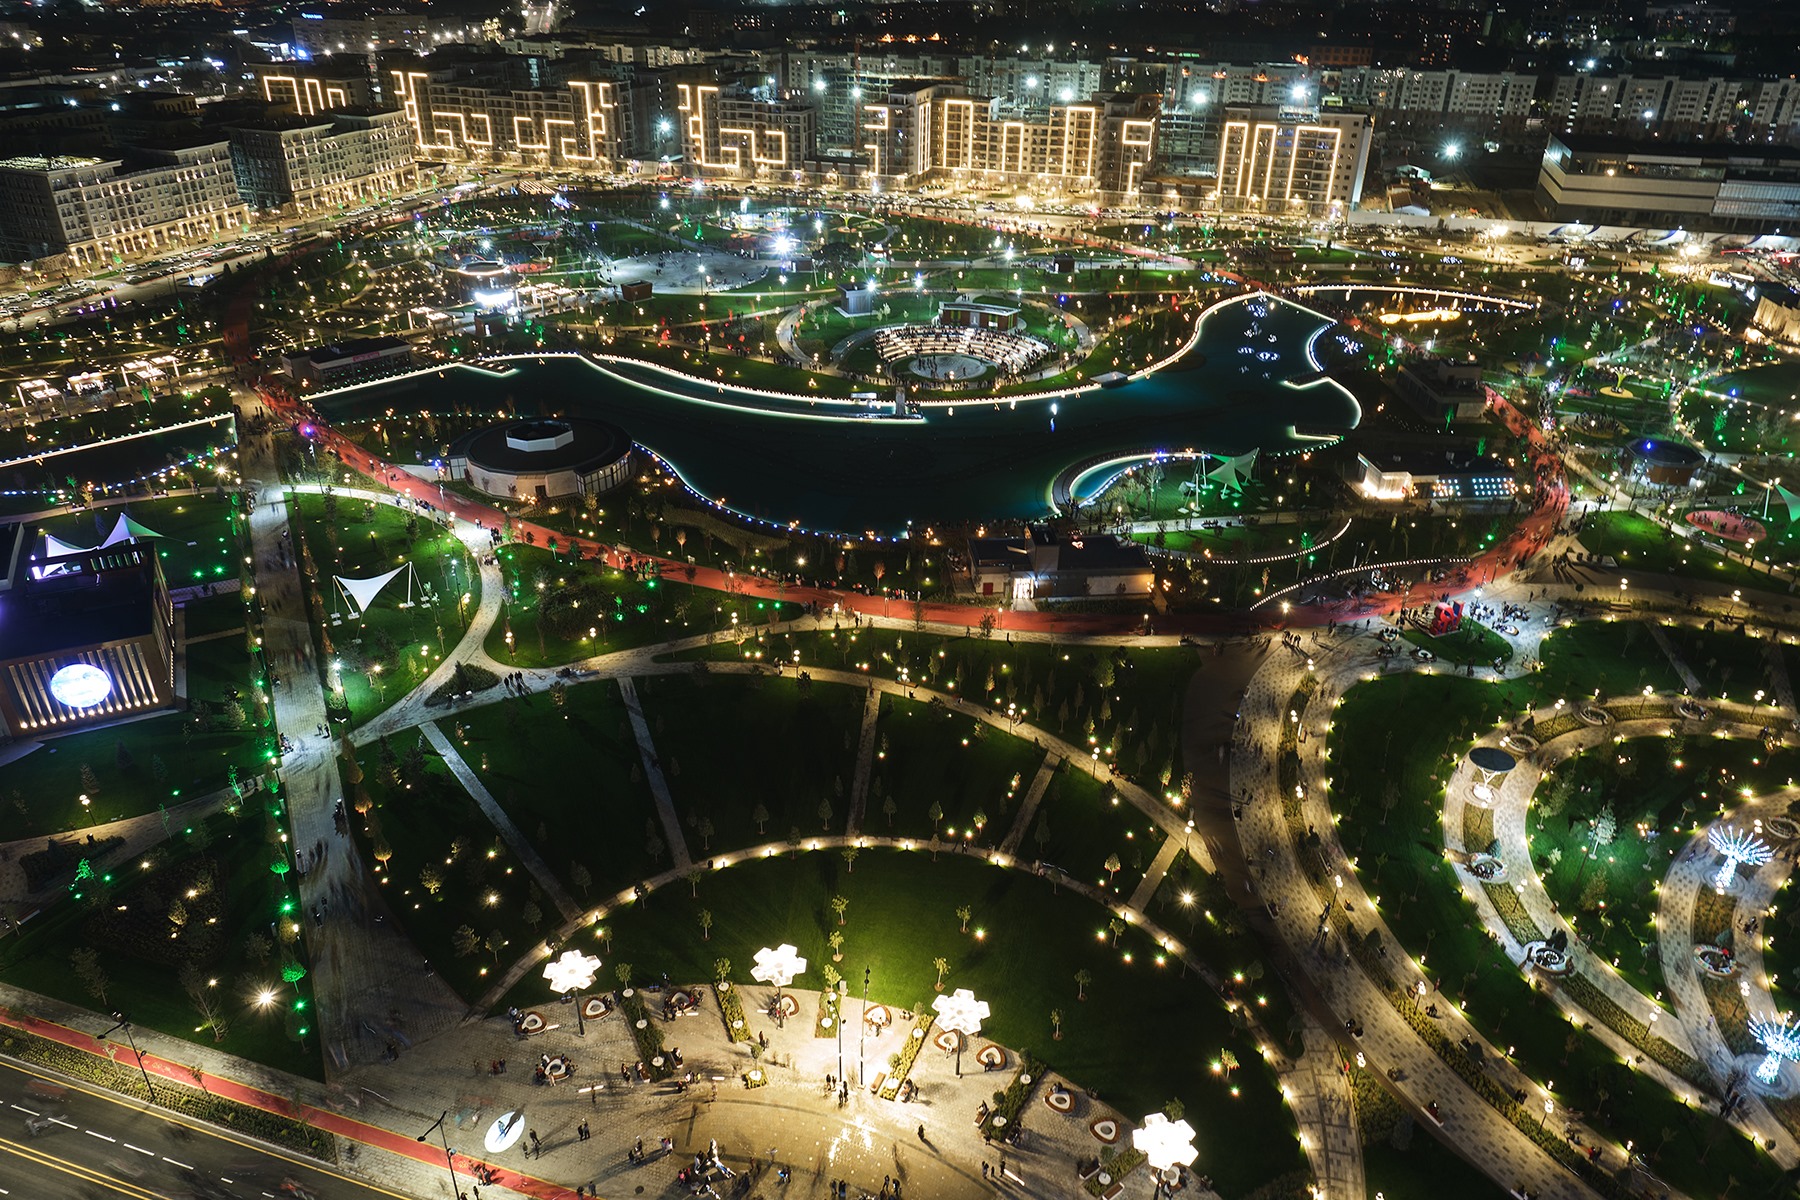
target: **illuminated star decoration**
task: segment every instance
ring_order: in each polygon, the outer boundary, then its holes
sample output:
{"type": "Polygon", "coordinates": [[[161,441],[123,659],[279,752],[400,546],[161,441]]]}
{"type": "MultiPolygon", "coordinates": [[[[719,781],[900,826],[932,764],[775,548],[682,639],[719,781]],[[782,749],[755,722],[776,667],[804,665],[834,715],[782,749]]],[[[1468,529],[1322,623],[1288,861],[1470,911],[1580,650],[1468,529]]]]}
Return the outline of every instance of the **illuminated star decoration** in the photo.
{"type": "Polygon", "coordinates": [[[564,951],[559,958],[546,964],[542,973],[556,993],[563,994],[582,990],[592,986],[595,975],[602,964],[599,958],[571,949],[564,951]]]}
{"type": "Polygon", "coordinates": [[[1709,829],[1708,838],[1711,847],[1724,858],[1724,863],[1714,881],[1714,889],[1719,892],[1725,892],[1734,881],[1736,868],[1740,863],[1757,868],[1771,860],[1772,853],[1767,844],[1755,834],[1731,825],[1720,825],[1709,829]]]}
{"type": "Polygon", "coordinates": [[[956,989],[950,996],[940,995],[933,1000],[933,1008],[937,1012],[939,1027],[971,1036],[980,1031],[982,1021],[990,1015],[989,1003],[977,999],[969,989],[956,989]]]}
{"type": "Polygon", "coordinates": [[[759,949],[754,956],[755,965],[751,972],[752,978],[760,982],[772,984],[778,991],[807,969],[807,959],[798,955],[796,947],[790,944],[783,944],[778,947],[759,949]]]}
{"type": "Polygon", "coordinates": [[[1153,1113],[1146,1117],[1139,1128],[1132,1131],[1132,1140],[1134,1148],[1145,1155],[1150,1168],[1158,1172],[1177,1167],[1187,1167],[1195,1161],[1197,1152],[1193,1144],[1195,1131],[1186,1120],[1171,1121],[1162,1113],[1153,1113]]]}
{"type": "Polygon", "coordinates": [[[1756,1079],[1765,1084],[1774,1083],[1783,1062],[1800,1060],[1800,1028],[1796,1028],[1794,1014],[1780,1013],[1752,1019],[1748,1024],[1749,1031],[1768,1053],[1755,1070],[1756,1079]]]}

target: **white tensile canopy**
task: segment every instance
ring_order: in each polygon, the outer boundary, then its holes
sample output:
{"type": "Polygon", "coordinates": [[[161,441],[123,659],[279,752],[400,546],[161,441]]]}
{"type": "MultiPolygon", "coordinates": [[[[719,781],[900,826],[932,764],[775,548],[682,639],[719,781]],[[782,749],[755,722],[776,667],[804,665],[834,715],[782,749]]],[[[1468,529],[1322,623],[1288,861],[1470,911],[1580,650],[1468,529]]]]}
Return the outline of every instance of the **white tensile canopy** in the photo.
{"type": "Polygon", "coordinates": [[[403,574],[410,574],[413,565],[407,563],[379,576],[357,579],[334,576],[334,581],[342,593],[350,601],[358,616],[365,612],[388,584],[403,574]]]}

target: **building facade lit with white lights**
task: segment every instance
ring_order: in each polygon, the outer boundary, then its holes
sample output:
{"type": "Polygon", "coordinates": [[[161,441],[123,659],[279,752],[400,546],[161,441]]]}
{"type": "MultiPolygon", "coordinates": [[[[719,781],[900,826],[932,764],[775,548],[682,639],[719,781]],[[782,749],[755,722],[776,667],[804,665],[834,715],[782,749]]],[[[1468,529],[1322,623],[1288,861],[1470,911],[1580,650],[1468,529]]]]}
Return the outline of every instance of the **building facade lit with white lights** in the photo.
{"type": "Polygon", "coordinates": [[[593,172],[618,170],[626,160],[631,119],[628,91],[612,80],[572,81],[559,88],[515,90],[457,84],[436,80],[428,71],[393,70],[387,90],[390,101],[401,109],[412,132],[415,154],[437,161],[491,162],[593,172]]]}
{"type": "Polygon", "coordinates": [[[254,208],[296,214],[342,205],[351,205],[403,193],[415,185],[417,172],[411,130],[405,115],[398,111],[344,109],[315,116],[277,116],[228,128],[239,190],[254,208]]]}
{"type": "Polygon", "coordinates": [[[9,736],[44,736],[169,706],[176,700],[174,610],[153,543],[129,541],[90,550],[53,553],[42,543],[35,545],[26,525],[0,526],[0,706],[0,724],[9,736]]]}
{"type": "Polygon", "coordinates": [[[1370,148],[1368,115],[1340,110],[1289,110],[1271,106],[1226,107],[1220,131],[1216,186],[1207,201],[1222,211],[1321,216],[1355,207],[1359,201],[1370,148]]]}
{"type": "Polygon", "coordinates": [[[815,157],[815,109],[809,104],[768,95],[766,89],[697,81],[675,83],[682,152],[687,164],[698,173],[736,180],[767,179],[793,183],[805,178],[809,161],[815,157]]]}

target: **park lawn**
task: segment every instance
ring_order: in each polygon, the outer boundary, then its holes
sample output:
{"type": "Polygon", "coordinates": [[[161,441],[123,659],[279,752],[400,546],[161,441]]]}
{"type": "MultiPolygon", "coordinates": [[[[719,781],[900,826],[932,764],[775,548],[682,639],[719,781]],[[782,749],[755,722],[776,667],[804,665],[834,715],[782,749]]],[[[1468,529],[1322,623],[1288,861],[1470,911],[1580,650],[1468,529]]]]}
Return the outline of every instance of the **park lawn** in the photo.
{"type": "Polygon", "coordinates": [[[1284,554],[1296,555],[1310,549],[1325,537],[1339,528],[1342,522],[1324,518],[1293,523],[1265,524],[1251,526],[1235,525],[1210,529],[1136,530],[1130,536],[1135,541],[1176,551],[1198,554],[1213,553],[1225,561],[1236,557],[1284,554]]]}
{"type": "Polygon", "coordinates": [[[247,606],[246,598],[240,593],[233,592],[191,600],[180,606],[183,618],[183,628],[188,639],[231,631],[242,632],[245,627],[247,606]]]}
{"type": "MultiPolygon", "coordinates": [[[[628,573],[591,561],[578,562],[544,548],[508,542],[500,551],[502,574],[511,598],[486,638],[486,650],[495,660],[521,667],[557,666],[602,654],[691,636],[709,627],[724,629],[729,619],[714,609],[723,596],[684,583],[628,573]],[[546,608],[552,613],[548,621],[542,619],[546,608]]],[[[730,607],[749,609],[751,602],[737,600],[730,607]]]]}
{"type": "Polygon", "coordinates": [[[321,662],[342,662],[338,676],[354,725],[366,722],[402,698],[429,674],[458,640],[480,605],[480,572],[459,537],[428,520],[387,503],[298,492],[290,497],[291,526],[305,566],[310,561],[317,573],[308,579],[321,662]],[[409,563],[416,569],[416,582],[403,574],[393,580],[359,619],[334,582],[334,576],[356,579],[374,577],[409,563]],[[411,594],[412,607],[400,607],[411,594]]]}
{"type": "MultiPolygon", "coordinates": [[[[1188,679],[1200,661],[1192,648],[1096,648],[1045,642],[1010,642],[1000,630],[992,637],[959,637],[912,631],[835,627],[760,633],[755,638],[769,660],[869,672],[893,680],[905,676],[920,692],[942,691],[1000,711],[1016,704],[1022,719],[1114,761],[1125,774],[1158,794],[1181,776],[1181,709],[1188,679]]],[[[676,654],[677,659],[717,657],[719,649],[697,649],[676,654]]]]}
{"type": "Polygon", "coordinates": [[[380,882],[382,899],[418,951],[465,1001],[475,1002],[536,937],[560,924],[560,914],[495,831],[485,815],[421,737],[408,733],[391,740],[394,762],[386,764],[380,746],[360,747],[356,758],[365,778],[349,789],[354,809],[350,823],[365,861],[373,861],[372,874],[380,882]],[[467,954],[458,954],[455,931],[466,925],[483,944],[467,954]],[[434,895],[423,876],[428,871],[442,882],[434,895]]]}
{"type": "Polygon", "coordinates": [[[862,691],[839,685],[805,683],[789,678],[700,675],[640,676],[636,682],[645,717],[692,855],[696,858],[794,836],[844,833],[855,769],[864,702],[862,691]],[[829,816],[821,815],[821,804],[830,806],[829,816]]]}
{"type": "Polygon", "coordinates": [[[1453,633],[1433,637],[1429,632],[1410,625],[1403,629],[1402,636],[1411,644],[1427,649],[1441,661],[1455,665],[1491,666],[1495,661],[1509,661],[1513,653],[1512,645],[1506,638],[1476,621],[1465,619],[1453,633]]]}
{"type": "Polygon", "coordinates": [[[1549,895],[1580,935],[1632,985],[1652,997],[1664,986],[1652,953],[1658,939],[1652,921],[1659,902],[1650,885],[1665,876],[1674,855],[1685,846],[1696,822],[1709,819],[1721,806],[1734,806],[1745,790],[1758,795],[1782,788],[1800,769],[1800,750],[1780,749],[1770,756],[1757,742],[1738,739],[1642,737],[1579,754],[1563,762],[1537,793],[1531,836],[1534,860],[1549,895]],[[1614,839],[1603,843],[1598,818],[1609,807],[1613,814],[1614,839]]]}
{"type": "MultiPolygon", "coordinates": [[[[282,962],[290,954],[304,963],[304,952],[285,951],[270,939],[273,953],[264,961],[251,956],[245,939],[267,932],[289,890],[270,870],[271,851],[256,816],[234,818],[219,813],[203,823],[200,838],[172,829],[173,840],[145,858],[151,869],[128,863],[110,889],[54,903],[0,949],[0,977],[10,984],[85,1007],[123,1010],[140,1026],[312,1079],[323,1079],[319,1039],[290,1039],[285,1015],[295,998],[295,986],[283,983],[282,962]],[[214,864],[214,889],[200,898],[184,898],[190,922],[208,921],[207,944],[197,946],[193,963],[217,982],[228,1033],[217,1042],[181,986],[176,956],[163,954],[171,924],[163,914],[194,879],[191,869],[206,858],[214,864]],[[99,950],[108,985],[104,999],[95,996],[70,968],[70,953],[85,945],[99,950]],[[253,999],[266,986],[280,996],[280,1006],[265,1012],[253,999]],[[126,925],[119,918],[152,905],[151,925],[126,925]]],[[[97,1015],[92,1033],[112,1023],[97,1015]]],[[[301,982],[300,994],[311,1000],[310,984],[301,982]]]]}
{"type": "Polygon", "coordinates": [[[1496,1046],[1505,1047],[1531,1079],[1554,1082],[1558,1105],[1583,1111],[1593,1126],[1620,1139],[1649,1137],[1652,1130],[1675,1130],[1678,1144],[1661,1162],[1668,1183],[1693,1194],[1706,1194],[1711,1179],[1724,1170],[1765,1187],[1777,1169],[1750,1141],[1661,1088],[1645,1085],[1598,1038],[1571,1030],[1559,1009],[1501,956],[1463,894],[1444,855],[1441,816],[1443,783],[1474,737],[1506,713],[1503,688],[1448,676],[1410,675],[1381,678],[1352,688],[1335,714],[1330,741],[1333,769],[1331,796],[1344,844],[1401,946],[1386,954],[1389,970],[1407,978],[1406,958],[1420,959],[1441,993],[1437,1003],[1459,1002],[1467,1018],[1496,1046]],[[1398,791],[1392,811],[1385,810],[1381,798],[1390,780],[1398,791]],[[1698,1162],[1711,1141],[1710,1166],[1698,1162]],[[1407,734],[1395,744],[1394,731],[1407,734]]]}
{"type": "MultiPolygon", "coordinates": [[[[207,640],[187,644],[183,651],[186,660],[187,696],[191,701],[202,701],[218,709],[229,703],[237,702],[254,728],[258,726],[258,713],[254,696],[260,684],[266,683],[259,663],[246,651],[244,634],[228,630],[224,635],[207,640]]],[[[272,714],[265,712],[259,728],[271,737],[274,731],[272,714]]],[[[235,602],[235,598],[227,598],[228,603],[235,602]]],[[[264,690],[265,704],[268,693],[264,690]]]]}
{"type": "Polygon", "coordinates": [[[864,831],[921,839],[936,835],[993,850],[1004,840],[1044,757],[1043,751],[1026,739],[1006,733],[943,707],[892,695],[882,695],[864,831]],[[891,824],[885,814],[885,802],[892,799],[896,811],[891,824]],[[942,820],[931,816],[934,806],[942,820]]]}
{"type": "Polygon", "coordinates": [[[227,787],[234,767],[241,779],[264,768],[274,750],[270,739],[228,730],[216,718],[210,731],[200,731],[187,715],[170,713],[45,739],[40,747],[5,765],[0,781],[8,807],[4,824],[9,838],[31,838],[78,831],[87,826],[154,812],[161,805],[179,803],[227,787]],[[99,787],[88,791],[92,805],[85,812],[77,799],[83,793],[82,766],[90,767],[99,787]]]}
{"type": "MultiPolygon", "coordinates": [[[[1237,1197],[1302,1163],[1294,1123],[1282,1105],[1274,1076],[1258,1059],[1256,1039],[1238,1030],[1211,989],[1158,960],[1157,947],[1137,930],[1127,930],[1114,948],[1106,932],[1107,913],[1088,900],[1024,873],[959,855],[920,851],[864,851],[851,866],[836,852],[747,860],[701,879],[696,897],[679,884],[608,917],[608,940],[593,947],[606,958],[608,983],[625,963],[633,979],[711,980],[717,958],[730,959],[732,979],[746,985],[757,948],[792,942],[811,965],[795,986],[818,988],[831,961],[825,938],[833,931],[844,933],[843,961],[834,967],[847,979],[871,971],[870,1001],[915,1010],[928,1006],[937,976],[932,960],[947,958],[944,989],[967,987],[993,1006],[982,1034],[1013,1048],[1026,1047],[1127,1115],[1159,1111],[1172,1097],[1183,1101],[1204,1168],[1224,1195],[1237,1197]],[[1205,1068],[1227,1047],[1243,1065],[1226,1084],[1205,1068]],[[840,930],[828,904],[834,894],[850,901],[840,930]],[[1091,972],[1085,1001],[1077,999],[1076,971],[1091,972]],[[971,908],[970,934],[961,934],[957,908],[971,908]],[[1052,1040],[1051,1012],[1061,1012],[1063,1040],[1052,1040]],[[698,917],[705,909],[715,920],[704,939],[698,917]]],[[[891,1036],[871,1043],[870,1055],[880,1065],[896,1047],[891,1036]]],[[[526,980],[512,999],[543,1001],[542,984],[526,980]]]]}
{"type": "Polygon", "coordinates": [[[1462,1200],[1502,1200],[1510,1193],[1422,1129],[1415,1129],[1406,1149],[1398,1149],[1386,1138],[1363,1146],[1363,1167],[1368,1197],[1382,1196],[1389,1200],[1439,1200],[1446,1196],[1455,1196],[1462,1200]]]}
{"type": "Polygon", "coordinates": [[[1018,853],[1021,858],[1036,858],[1067,873],[1071,877],[1128,901],[1163,842],[1163,835],[1151,819],[1078,764],[1064,762],[1053,775],[1025,838],[1019,844],[1018,853]],[[1116,873],[1108,873],[1105,864],[1115,856],[1121,867],[1116,873]]]}
{"type": "Polygon", "coordinates": [[[1757,690],[1768,691],[1771,672],[1770,651],[1773,644],[1766,638],[1750,635],[1745,627],[1709,631],[1672,626],[1666,630],[1670,642],[1710,695],[1750,703],[1757,690]]]}
{"type": "Polygon", "coordinates": [[[1641,692],[1646,685],[1664,693],[1681,693],[1684,689],[1679,675],[1638,620],[1582,622],[1547,632],[1540,644],[1541,671],[1507,686],[1514,691],[1526,687],[1532,704],[1548,704],[1562,698],[1570,701],[1591,696],[1612,697],[1641,692]]]}
{"type": "Polygon", "coordinates": [[[169,587],[178,588],[238,577],[243,553],[234,520],[241,511],[234,500],[209,495],[140,500],[62,515],[39,523],[38,529],[78,546],[98,545],[112,529],[122,513],[164,536],[152,540],[169,587]]]}
{"type": "Polygon", "coordinates": [[[569,687],[559,708],[549,695],[513,696],[440,722],[440,728],[453,738],[466,762],[575,896],[606,895],[627,888],[655,872],[656,865],[644,848],[648,833],[661,830],[619,688],[613,679],[569,687]],[[578,864],[592,881],[585,889],[578,884],[578,864]]]}
{"type": "Polygon", "coordinates": [[[1723,395],[1783,407],[1789,407],[1800,394],[1800,363],[1783,362],[1738,370],[1703,380],[1698,387],[1723,395]]]}
{"type": "Polygon", "coordinates": [[[1701,541],[1682,536],[1635,512],[1600,512],[1585,519],[1579,541],[1587,552],[1612,557],[1622,571],[1641,571],[1717,582],[1735,586],[1771,589],[1777,584],[1769,575],[1718,554],[1701,541]]]}
{"type": "MultiPolygon", "coordinates": [[[[0,459],[30,458],[58,449],[90,444],[103,439],[119,437],[203,417],[230,413],[229,395],[222,389],[207,388],[198,393],[156,396],[144,401],[141,392],[120,392],[109,406],[76,415],[60,416],[0,431],[0,459]]],[[[96,511],[105,513],[117,511],[109,506],[96,511]]]]}

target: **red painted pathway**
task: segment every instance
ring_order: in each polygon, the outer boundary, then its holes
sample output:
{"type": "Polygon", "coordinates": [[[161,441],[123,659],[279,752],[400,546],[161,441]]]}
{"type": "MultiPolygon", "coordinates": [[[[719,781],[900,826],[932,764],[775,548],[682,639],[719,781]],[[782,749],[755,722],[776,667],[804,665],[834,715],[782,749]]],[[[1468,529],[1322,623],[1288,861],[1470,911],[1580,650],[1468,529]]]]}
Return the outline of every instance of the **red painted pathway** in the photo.
{"type": "MultiPolygon", "coordinates": [[[[385,1150],[435,1168],[442,1166],[443,1150],[411,1137],[309,1105],[298,1105],[285,1098],[221,1076],[207,1074],[206,1086],[212,1093],[267,1112],[299,1120],[315,1128],[369,1146],[385,1150]]],[[[540,1200],[567,1200],[575,1195],[572,1189],[457,1153],[454,1157],[455,1169],[473,1184],[477,1165],[490,1167],[494,1173],[494,1183],[540,1200]]],[[[25,1031],[97,1057],[106,1056],[99,1040],[87,1034],[15,1011],[0,1009],[0,1025],[25,1031]]],[[[190,1088],[194,1087],[194,1076],[188,1066],[145,1053],[140,1059],[145,1070],[157,1078],[190,1088]]],[[[132,1054],[129,1050],[119,1049],[121,1057],[132,1054]]]]}

